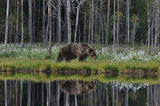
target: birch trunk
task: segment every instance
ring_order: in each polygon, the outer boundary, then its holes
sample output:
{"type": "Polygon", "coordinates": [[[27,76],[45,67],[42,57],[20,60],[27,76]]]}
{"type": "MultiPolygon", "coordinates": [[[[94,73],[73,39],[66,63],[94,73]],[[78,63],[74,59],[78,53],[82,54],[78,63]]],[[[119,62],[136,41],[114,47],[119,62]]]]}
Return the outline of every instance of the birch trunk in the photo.
{"type": "Polygon", "coordinates": [[[68,25],[67,23],[68,36],[68,43],[71,43],[71,21],[70,17],[71,7],[70,0],[67,0],[67,21],[68,25]]]}
{"type": "Polygon", "coordinates": [[[52,20],[51,13],[51,0],[49,0],[48,3],[48,15],[49,19],[48,17],[49,21],[48,19],[49,29],[49,48],[48,55],[51,56],[52,42],[52,29],[51,31],[52,27],[51,29],[52,26],[51,21],[52,23],[51,18],[52,20]]]}
{"type": "Polygon", "coordinates": [[[7,9],[6,16],[6,20],[5,33],[5,50],[7,48],[8,36],[8,30],[9,18],[9,8],[10,0],[7,0],[7,9]]]}
{"type": "Polygon", "coordinates": [[[148,21],[147,19],[148,25],[148,52],[150,49],[150,40],[151,42],[150,37],[151,39],[150,34],[150,29],[151,31],[150,22],[151,21],[150,18],[151,17],[150,14],[149,3],[148,1],[147,8],[147,15],[148,21]]]}
{"type": "Polygon", "coordinates": [[[28,90],[27,93],[28,94],[27,97],[28,95],[27,100],[27,106],[31,106],[31,82],[29,80],[27,90],[28,90]]]}
{"type": "Polygon", "coordinates": [[[88,22],[89,26],[89,30],[88,33],[89,31],[88,36],[88,43],[91,43],[91,15],[92,13],[90,11],[89,20],[89,24],[88,22]]]}
{"type": "Polygon", "coordinates": [[[61,0],[58,0],[58,43],[62,42],[61,41],[61,0]]]}
{"type": "Polygon", "coordinates": [[[5,93],[5,106],[8,106],[8,100],[7,87],[7,81],[5,79],[4,83],[5,82],[4,84],[5,88],[4,87],[5,93]]]}
{"type": "Polygon", "coordinates": [[[157,43],[158,33],[158,23],[159,11],[159,7],[158,2],[160,1],[156,0],[155,1],[155,27],[154,25],[155,29],[155,49],[157,47],[157,43]]]}
{"type": "Polygon", "coordinates": [[[23,14],[23,0],[21,0],[21,42],[22,48],[24,45],[24,27],[23,14]]]}
{"type": "Polygon", "coordinates": [[[106,37],[105,41],[106,39],[105,43],[106,47],[108,45],[108,41],[109,33],[109,27],[110,15],[110,0],[108,0],[108,8],[107,19],[106,32],[106,37]]]}
{"type": "Polygon", "coordinates": [[[133,50],[135,46],[133,45],[135,45],[135,41],[136,29],[136,23],[137,23],[135,18],[133,25],[133,33],[132,38],[132,42],[133,50]]]}
{"type": "Polygon", "coordinates": [[[113,46],[115,49],[116,39],[116,0],[114,0],[114,16],[113,29],[113,46]]]}
{"type": "Polygon", "coordinates": [[[30,42],[31,46],[33,42],[33,37],[32,24],[32,0],[28,0],[29,6],[29,30],[30,42]]]}
{"type": "Polygon", "coordinates": [[[45,0],[43,0],[43,26],[42,30],[43,38],[43,43],[45,43],[46,31],[45,23],[46,19],[45,12],[45,0]]]}
{"type": "Polygon", "coordinates": [[[116,43],[116,47],[119,47],[119,16],[120,18],[119,14],[120,16],[119,11],[119,0],[117,0],[117,32],[116,43]]]}
{"type": "Polygon", "coordinates": [[[94,40],[93,42],[94,38],[94,0],[92,0],[92,9],[91,22],[92,20],[91,25],[91,44],[93,44],[94,40]]]}
{"type": "Polygon", "coordinates": [[[129,20],[130,16],[130,0],[127,0],[126,3],[126,32],[127,40],[128,44],[130,40],[130,18],[129,20]]]}
{"type": "Polygon", "coordinates": [[[75,32],[74,43],[76,43],[77,33],[78,26],[79,16],[80,5],[78,5],[77,9],[76,22],[75,32]]]}
{"type": "Polygon", "coordinates": [[[103,8],[102,10],[103,6],[103,0],[100,1],[100,8],[101,6],[100,10],[101,8],[100,12],[101,10],[100,15],[100,20],[101,32],[101,43],[103,43],[104,42],[103,37],[104,39],[104,34],[103,25],[104,27],[103,23],[104,25],[103,20],[103,8]]]}
{"type": "Polygon", "coordinates": [[[23,95],[23,81],[21,80],[20,93],[20,106],[22,106],[22,102],[23,98],[22,99],[23,95]]]}
{"type": "MultiPolygon", "coordinates": [[[[86,42],[86,19],[87,19],[86,15],[87,15],[85,10],[84,15],[84,42],[86,42]]],[[[85,6],[84,7],[85,9],[85,6]]]]}
{"type": "Polygon", "coordinates": [[[19,39],[18,36],[19,31],[18,33],[19,21],[19,0],[17,0],[17,14],[16,27],[16,36],[15,41],[17,44],[19,39]]]}
{"type": "Polygon", "coordinates": [[[32,12],[32,16],[33,14],[32,19],[33,17],[32,22],[32,29],[33,27],[32,31],[33,41],[36,41],[36,35],[37,37],[36,28],[36,21],[38,21],[37,18],[37,13],[36,15],[37,11],[37,5],[36,0],[32,0],[32,9],[33,7],[32,12]]]}

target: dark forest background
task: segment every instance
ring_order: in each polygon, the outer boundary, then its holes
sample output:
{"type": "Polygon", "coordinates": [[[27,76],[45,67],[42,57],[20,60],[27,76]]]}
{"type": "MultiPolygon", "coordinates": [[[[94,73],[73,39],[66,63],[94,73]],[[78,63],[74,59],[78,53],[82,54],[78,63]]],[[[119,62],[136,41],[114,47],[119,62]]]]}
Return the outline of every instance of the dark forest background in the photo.
{"type": "Polygon", "coordinates": [[[160,20],[159,13],[160,15],[159,8],[160,0],[1,0],[0,7],[0,42],[11,43],[22,43],[26,42],[35,43],[45,43],[49,42],[60,43],[69,43],[73,42],[75,43],[84,42],[93,44],[97,44],[114,45],[114,47],[118,47],[122,44],[133,45],[138,44],[142,44],[150,46],[158,47],[159,43],[159,34],[160,25],[159,27],[160,20]],[[8,7],[8,20],[6,14],[7,12],[8,7]],[[6,5],[8,1],[8,6],[6,5]]]}

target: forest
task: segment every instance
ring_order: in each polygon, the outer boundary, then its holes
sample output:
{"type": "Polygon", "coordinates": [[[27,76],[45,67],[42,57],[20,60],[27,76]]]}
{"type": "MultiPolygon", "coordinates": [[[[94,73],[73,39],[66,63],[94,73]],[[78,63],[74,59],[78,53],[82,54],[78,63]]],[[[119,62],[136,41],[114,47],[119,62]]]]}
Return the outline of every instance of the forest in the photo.
{"type": "Polygon", "coordinates": [[[1,4],[0,15],[0,37],[1,35],[0,41],[5,44],[10,43],[20,43],[23,45],[25,42],[30,44],[35,43],[42,43],[47,44],[50,40],[54,43],[74,43],[85,42],[91,44],[102,44],[106,46],[111,45],[116,48],[122,45],[131,45],[134,47],[135,44],[142,45],[155,47],[159,47],[159,32],[160,26],[158,25],[160,20],[159,15],[159,0],[153,0],[155,1],[147,0],[2,0],[0,6],[1,4]]]}
{"type": "Polygon", "coordinates": [[[158,106],[160,103],[160,24],[160,0],[1,0],[0,7],[0,100],[0,106],[55,106],[136,106],[158,106]]]}
{"type": "Polygon", "coordinates": [[[69,70],[80,70],[84,68],[92,70],[96,70],[111,69],[120,71],[123,70],[137,67],[144,70],[148,68],[150,70],[154,69],[159,70],[159,66],[157,66],[160,59],[159,45],[160,41],[159,40],[160,28],[159,24],[160,20],[159,14],[160,8],[159,6],[160,2],[159,0],[150,1],[152,0],[2,0],[0,4],[0,37],[0,57],[0,61],[5,61],[0,65],[1,69],[6,69],[11,70],[12,68],[19,69],[28,69],[43,70],[47,69],[58,70],[62,68],[69,70]],[[78,63],[79,67],[74,62],[73,60],[72,65],[66,63],[62,63],[62,66],[56,63],[55,62],[58,56],[61,47],[65,45],[70,43],[74,43],[79,44],[83,43],[87,44],[96,50],[97,60],[93,60],[90,58],[87,59],[87,63],[78,63]],[[31,59],[36,60],[31,64],[31,59]],[[147,65],[153,63],[152,67],[147,65]],[[143,62],[139,66],[139,62],[143,62]],[[21,64],[25,64],[23,68],[21,64]],[[54,67],[55,63],[58,67],[54,67]],[[28,62],[26,65],[26,58],[28,62]],[[111,62],[118,62],[117,64],[111,62]],[[96,66],[92,67],[94,63],[96,66]],[[119,62],[123,62],[122,65],[119,62]],[[126,65],[126,61],[128,62],[126,65]]]}

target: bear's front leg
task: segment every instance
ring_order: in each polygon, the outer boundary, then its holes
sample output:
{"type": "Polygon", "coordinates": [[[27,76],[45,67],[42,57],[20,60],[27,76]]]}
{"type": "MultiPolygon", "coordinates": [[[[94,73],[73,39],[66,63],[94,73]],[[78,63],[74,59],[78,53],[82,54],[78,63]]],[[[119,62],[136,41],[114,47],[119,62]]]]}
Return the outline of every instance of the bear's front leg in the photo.
{"type": "Polygon", "coordinates": [[[86,56],[82,55],[80,55],[78,60],[82,62],[82,61],[86,61],[86,56]]]}
{"type": "Polygon", "coordinates": [[[67,57],[66,60],[67,62],[71,62],[71,61],[70,57],[67,57]]]}

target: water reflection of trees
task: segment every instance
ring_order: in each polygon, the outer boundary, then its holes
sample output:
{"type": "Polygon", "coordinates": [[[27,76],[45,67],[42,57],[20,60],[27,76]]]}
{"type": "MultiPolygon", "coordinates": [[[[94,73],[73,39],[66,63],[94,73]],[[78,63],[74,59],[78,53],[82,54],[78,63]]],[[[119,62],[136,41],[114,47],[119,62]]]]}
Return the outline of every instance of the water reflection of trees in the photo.
{"type": "Polygon", "coordinates": [[[44,82],[20,81],[10,81],[5,80],[7,81],[0,81],[0,106],[158,106],[160,103],[160,85],[158,84],[153,84],[151,85],[145,84],[120,83],[116,82],[108,83],[104,84],[97,81],[88,81],[90,82],[82,81],[62,81],[44,82]]]}

